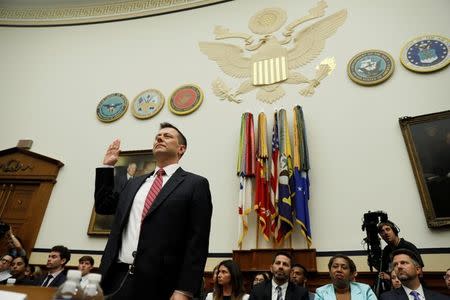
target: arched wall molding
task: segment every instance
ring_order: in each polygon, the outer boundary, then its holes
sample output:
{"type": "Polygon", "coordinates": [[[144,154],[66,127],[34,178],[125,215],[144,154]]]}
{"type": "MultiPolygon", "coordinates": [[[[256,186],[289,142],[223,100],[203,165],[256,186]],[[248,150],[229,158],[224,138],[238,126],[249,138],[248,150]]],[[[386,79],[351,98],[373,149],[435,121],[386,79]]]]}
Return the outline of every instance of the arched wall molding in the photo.
{"type": "Polygon", "coordinates": [[[89,24],[93,23],[117,21],[163,14],[176,12],[189,9],[199,8],[210,5],[231,1],[233,0],[138,0],[132,1],[128,0],[115,3],[110,1],[106,3],[75,5],[75,3],[70,6],[58,7],[49,7],[17,6],[5,4],[0,4],[0,26],[51,26],[74,25],[89,24]]]}

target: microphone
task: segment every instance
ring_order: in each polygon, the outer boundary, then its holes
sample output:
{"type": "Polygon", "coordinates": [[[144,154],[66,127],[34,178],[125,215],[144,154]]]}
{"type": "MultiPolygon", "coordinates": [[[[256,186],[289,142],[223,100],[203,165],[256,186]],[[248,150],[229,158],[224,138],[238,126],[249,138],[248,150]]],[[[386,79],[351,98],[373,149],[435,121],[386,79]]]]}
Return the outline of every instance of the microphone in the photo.
{"type": "Polygon", "coordinates": [[[136,256],[137,251],[134,251],[132,252],[133,260],[132,264],[130,264],[128,272],[126,273],[119,286],[113,293],[104,296],[104,298],[105,300],[109,299],[117,294],[122,288],[129,275],[133,275],[134,274],[135,264],[134,264],[136,256]]]}

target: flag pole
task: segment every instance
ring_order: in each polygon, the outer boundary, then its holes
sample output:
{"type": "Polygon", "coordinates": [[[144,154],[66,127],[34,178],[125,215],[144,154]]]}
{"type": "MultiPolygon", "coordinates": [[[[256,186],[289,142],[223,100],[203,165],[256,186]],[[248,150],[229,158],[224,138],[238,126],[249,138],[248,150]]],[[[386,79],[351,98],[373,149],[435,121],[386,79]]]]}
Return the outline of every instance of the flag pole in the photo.
{"type": "Polygon", "coordinates": [[[259,245],[258,247],[259,243],[259,217],[257,213],[256,215],[256,249],[259,249],[259,245]]]}

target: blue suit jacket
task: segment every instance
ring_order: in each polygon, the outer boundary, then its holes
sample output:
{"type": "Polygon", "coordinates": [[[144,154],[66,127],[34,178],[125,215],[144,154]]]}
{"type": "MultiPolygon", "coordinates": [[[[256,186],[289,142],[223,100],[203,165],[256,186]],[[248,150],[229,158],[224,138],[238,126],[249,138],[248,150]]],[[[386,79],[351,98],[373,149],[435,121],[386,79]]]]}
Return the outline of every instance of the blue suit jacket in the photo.
{"type": "MultiPolygon", "coordinates": [[[[369,285],[361,283],[355,282],[351,282],[350,284],[351,300],[377,300],[376,296],[372,290],[369,285]]],[[[323,286],[316,289],[316,295],[315,300],[335,300],[336,298],[333,284],[328,284],[323,286]]]]}
{"type": "MultiPolygon", "coordinates": [[[[383,300],[409,300],[409,298],[406,293],[404,289],[401,287],[402,288],[395,289],[381,294],[380,299],[383,300]]],[[[450,297],[424,288],[422,286],[425,295],[424,295],[427,300],[449,300],[450,298],[450,297]]]]}

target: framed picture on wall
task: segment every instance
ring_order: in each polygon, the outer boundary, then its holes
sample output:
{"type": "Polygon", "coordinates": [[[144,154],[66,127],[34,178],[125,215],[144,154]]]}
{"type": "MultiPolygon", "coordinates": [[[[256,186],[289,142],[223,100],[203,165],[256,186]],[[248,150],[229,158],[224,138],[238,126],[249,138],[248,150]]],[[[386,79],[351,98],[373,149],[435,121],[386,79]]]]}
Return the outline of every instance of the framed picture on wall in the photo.
{"type": "Polygon", "coordinates": [[[421,199],[428,227],[437,227],[450,226],[450,110],[441,112],[413,117],[405,117],[398,119],[406,145],[421,199]]]}
{"type": "MultiPolygon", "coordinates": [[[[152,150],[135,150],[131,151],[120,151],[119,159],[114,168],[114,173],[115,189],[119,191],[124,188],[128,181],[135,177],[151,173],[155,169],[156,165],[153,155],[152,150]]],[[[109,235],[114,219],[114,215],[101,215],[96,213],[94,207],[92,209],[88,230],[88,235],[92,235],[105,236],[109,235]]]]}

